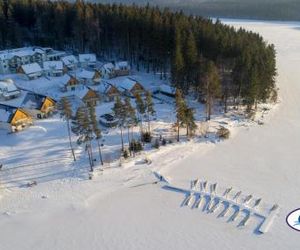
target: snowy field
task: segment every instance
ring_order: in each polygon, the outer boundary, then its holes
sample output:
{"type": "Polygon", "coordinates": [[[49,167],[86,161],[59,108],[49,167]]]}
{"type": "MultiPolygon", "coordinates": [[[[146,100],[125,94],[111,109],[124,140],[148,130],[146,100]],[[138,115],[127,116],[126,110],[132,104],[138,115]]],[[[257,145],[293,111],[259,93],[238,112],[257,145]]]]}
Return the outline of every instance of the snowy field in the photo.
{"type": "MultiPolygon", "coordinates": [[[[0,160],[10,167],[1,171],[0,208],[0,250],[33,249],[161,249],[297,249],[299,234],[288,227],[284,219],[289,212],[299,207],[300,159],[300,113],[299,108],[300,84],[300,23],[227,22],[237,27],[241,26],[259,33],[276,46],[278,63],[278,85],[280,89],[280,104],[265,118],[263,126],[233,126],[233,137],[227,141],[219,143],[193,141],[170,145],[157,151],[146,152],[153,162],[150,166],[142,163],[143,156],[119,167],[115,164],[107,165],[103,171],[96,171],[94,179],[89,181],[86,157],[82,148],[76,147],[76,153],[80,156],[75,166],[70,159],[68,150],[63,150],[62,144],[68,145],[64,123],[57,119],[39,121],[30,129],[14,135],[0,134],[0,160]],[[239,227],[238,222],[243,218],[240,213],[236,221],[229,222],[230,216],[218,217],[218,213],[207,213],[199,209],[181,205],[186,197],[184,193],[166,188],[167,182],[158,182],[157,173],[163,175],[170,185],[185,189],[189,189],[191,180],[198,179],[218,184],[217,194],[222,195],[226,187],[233,187],[233,194],[241,189],[243,195],[252,195],[256,198],[262,198],[261,211],[275,204],[279,204],[279,212],[267,234],[259,234],[257,228],[260,222],[253,217],[245,227],[239,227]],[[36,179],[39,185],[30,188],[24,187],[29,178],[36,179]],[[36,159],[36,167],[32,166],[30,159],[36,159]]],[[[103,149],[109,151],[113,145],[108,145],[103,149]]],[[[157,126],[162,127],[158,119],[157,126]]]]}

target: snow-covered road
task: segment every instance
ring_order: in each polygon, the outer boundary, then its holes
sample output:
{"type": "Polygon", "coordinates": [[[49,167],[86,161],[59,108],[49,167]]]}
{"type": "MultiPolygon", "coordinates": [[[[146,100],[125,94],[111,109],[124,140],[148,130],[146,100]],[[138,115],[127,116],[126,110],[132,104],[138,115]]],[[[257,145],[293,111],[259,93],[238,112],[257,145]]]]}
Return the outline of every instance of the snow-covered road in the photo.
{"type": "Polygon", "coordinates": [[[300,234],[287,226],[284,219],[288,213],[300,206],[299,194],[300,174],[300,23],[236,22],[226,21],[237,27],[241,26],[262,34],[265,39],[275,44],[278,54],[278,82],[281,103],[267,118],[264,126],[255,126],[248,128],[240,128],[237,135],[227,141],[216,145],[184,146],[174,146],[174,150],[160,153],[155,156],[151,167],[135,166],[124,169],[111,169],[90,181],[72,180],[43,183],[31,189],[27,188],[6,192],[0,202],[0,250],[59,249],[69,250],[84,249],[235,249],[297,249],[300,234]],[[188,188],[190,180],[198,178],[218,183],[223,187],[232,187],[245,193],[262,198],[265,203],[271,205],[278,203],[280,207],[280,212],[268,233],[263,235],[257,235],[254,231],[257,223],[253,220],[244,228],[238,228],[235,223],[230,223],[224,218],[217,218],[217,214],[208,214],[199,210],[181,206],[184,197],[181,193],[163,189],[161,184],[152,184],[155,180],[150,170],[158,171],[170,179],[173,185],[188,188]]]}

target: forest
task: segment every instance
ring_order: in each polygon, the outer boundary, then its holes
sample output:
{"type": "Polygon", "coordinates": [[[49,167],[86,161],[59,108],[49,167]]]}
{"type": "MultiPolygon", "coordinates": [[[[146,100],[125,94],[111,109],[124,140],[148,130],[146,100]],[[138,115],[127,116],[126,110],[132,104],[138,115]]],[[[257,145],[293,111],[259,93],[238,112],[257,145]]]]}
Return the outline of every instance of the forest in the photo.
{"type": "MultiPolygon", "coordinates": [[[[145,5],[148,3],[154,6],[158,5],[162,8],[167,7],[173,10],[182,10],[188,14],[198,15],[212,17],[247,19],[272,20],[280,20],[293,21],[300,20],[300,4],[299,0],[175,0],[141,0],[137,1],[133,0],[115,0],[114,2],[126,4],[138,3],[140,5],[145,5]]],[[[110,3],[110,0],[88,0],[89,2],[110,3]]]]}
{"type": "Polygon", "coordinates": [[[260,35],[243,29],[236,30],[232,27],[222,24],[219,20],[215,21],[198,16],[188,16],[181,11],[173,12],[167,9],[162,10],[157,7],[115,4],[103,4],[80,1],[71,2],[65,1],[17,0],[2,0],[0,4],[0,49],[6,49],[28,45],[48,46],[69,51],[73,53],[86,52],[95,52],[100,59],[111,60],[119,58],[128,60],[137,69],[160,74],[162,78],[170,78],[172,84],[186,95],[190,93],[198,95],[199,99],[206,102],[211,102],[217,98],[222,100],[226,109],[228,101],[246,105],[250,109],[260,102],[265,102],[271,99],[276,99],[277,93],[275,84],[276,70],[276,54],[274,45],[266,43],[260,35]]]}

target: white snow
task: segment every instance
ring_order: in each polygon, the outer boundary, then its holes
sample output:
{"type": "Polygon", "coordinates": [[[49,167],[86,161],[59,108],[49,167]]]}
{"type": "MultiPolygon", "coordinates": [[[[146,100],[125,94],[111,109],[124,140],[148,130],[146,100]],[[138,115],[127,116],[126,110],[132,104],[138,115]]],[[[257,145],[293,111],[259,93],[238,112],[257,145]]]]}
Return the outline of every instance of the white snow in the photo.
{"type": "Polygon", "coordinates": [[[29,75],[31,74],[38,73],[42,72],[42,70],[38,63],[32,63],[30,64],[22,65],[21,67],[23,70],[25,74],[29,75]]]}
{"type": "Polygon", "coordinates": [[[62,62],[67,66],[73,65],[78,63],[78,62],[77,58],[73,55],[67,55],[69,56],[65,56],[61,58],[62,62]]]}
{"type": "Polygon", "coordinates": [[[49,70],[63,70],[63,65],[62,61],[47,61],[43,62],[43,69],[48,71],[49,70]]]}
{"type": "Polygon", "coordinates": [[[82,63],[96,63],[96,55],[94,54],[79,54],[79,62],[82,63]]]}
{"type": "MultiPolygon", "coordinates": [[[[226,21],[232,25],[261,33],[265,39],[275,44],[277,51],[278,75],[278,85],[280,89],[280,103],[263,120],[263,126],[243,122],[237,117],[214,117],[211,128],[227,122],[231,126],[233,136],[229,140],[219,143],[208,140],[195,140],[169,145],[158,150],[147,151],[135,159],[119,166],[119,162],[113,162],[105,165],[103,171],[95,170],[93,181],[88,179],[87,156],[81,146],[75,146],[78,161],[73,164],[68,147],[68,139],[65,123],[58,118],[39,121],[32,127],[17,134],[7,135],[0,130],[0,158],[4,168],[0,172],[0,184],[5,188],[0,189],[0,207],[1,249],[9,250],[46,249],[226,249],[298,249],[299,235],[285,224],[285,217],[291,211],[299,207],[300,157],[300,118],[299,105],[300,87],[299,83],[300,71],[300,23],[287,23],[226,21]],[[202,212],[203,200],[200,209],[180,206],[186,197],[179,189],[189,189],[190,181],[196,179],[218,184],[217,194],[222,195],[226,188],[233,187],[232,196],[241,190],[240,199],[252,194],[253,200],[263,198],[257,210],[261,212],[271,208],[275,204],[279,204],[279,211],[267,233],[260,235],[257,229],[261,222],[261,218],[251,216],[244,228],[237,225],[246,217],[239,208],[226,210],[223,217],[218,217],[218,209],[213,213],[202,212]],[[171,191],[165,187],[166,182],[159,182],[155,173],[167,178],[170,185],[179,188],[171,191]],[[26,182],[37,180],[37,186],[26,188],[26,182]],[[145,157],[152,159],[150,165],[145,164],[145,157]],[[235,212],[238,216],[231,221],[235,212]]],[[[152,126],[156,134],[162,133],[167,129],[174,118],[170,105],[157,102],[156,107],[161,114],[152,126]]],[[[103,152],[107,158],[119,147],[119,130],[104,133],[103,152]]],[[[109,109],[108,105],[100,110],[109,109]]],[[[200,117],[201,109],[196,115],[200,117]]]]}

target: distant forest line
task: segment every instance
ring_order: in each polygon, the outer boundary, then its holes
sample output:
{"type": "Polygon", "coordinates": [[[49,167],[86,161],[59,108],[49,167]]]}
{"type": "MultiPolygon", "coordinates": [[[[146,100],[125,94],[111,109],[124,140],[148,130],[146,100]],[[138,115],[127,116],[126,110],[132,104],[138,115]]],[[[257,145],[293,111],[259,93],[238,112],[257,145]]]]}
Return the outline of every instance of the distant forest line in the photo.
{"type": "MultiPolygon", "coordinates": [[[[128,4],[137,3],[143,5],[148,3],[152,5],[157,5],[161,7],[167,7],[173,10],[182,10],[188,14],[199,15],[207,17],[232,18],[252,19],[267,20],[300,21],[300,0],[176,0],[178,1],[170,0],[141,0],[137,1],[131,0],[115,0],[115,2],[128,4]]],[[[110,3],[113,1],[105,0],[90,0],[96,2],[110,3]]]]}
{"type": "Polygon", "coordinates": [[[115,57],[126,59],[138,69],[143,68],[149,72],[157,73],[166,78],[171,74],[170,80],[175,87],[181,89],[185,94],[192,93],[197,94],[206,102],[221,98],[226,105],[228,100],[233,100],[251,107],[259,102],[265,102],[276,95],[275,77],[276,73],[276,55],[274,46],[266,43],[260,35],[243,29],[236,30],[232,27],[200,17],[188,16],[180,12],[175,13],[170,11],[148,6],[142,7],[137,6],[111,5],[96,4],[79,1],[72,3],[64,1],[20,0],[5,0],[0,3],[0,45],[2,49],[18,47],[26,45],[50,46],[59,49],[69,50],[73,53],[86,52],[94,52],[100,57],[109,59],[115,57]]]}

